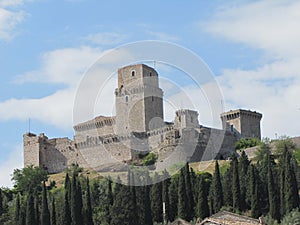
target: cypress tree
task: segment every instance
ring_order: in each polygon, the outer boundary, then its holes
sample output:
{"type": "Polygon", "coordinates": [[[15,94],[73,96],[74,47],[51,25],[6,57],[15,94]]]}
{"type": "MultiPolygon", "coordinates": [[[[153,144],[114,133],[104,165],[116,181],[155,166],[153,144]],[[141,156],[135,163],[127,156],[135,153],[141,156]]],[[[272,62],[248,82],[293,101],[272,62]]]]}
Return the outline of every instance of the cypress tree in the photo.
{"type": "Polygon", "coordinates": [[[2,190],[0,187],[0,218],[3,212],[3,205],[2,200],[3,202],[2,197],[2,190]]]}
{"type": "MultiPolygon", "coordinates": [[[[104,205],[104,213],[103,211],[104,216],[104,220],[109,224],[110,224],[111,218],[110,211],[114,201],[114,198],[112,188],[112,182],[110,177],[109,176],[106,180],[107,182],[107,186],[105,202],[103,203],[104,205]]],[[[120,184],[115,184],[118,185],[120,184]]]]}
{"type": "Polygon", "coordinates": [[[111,207],[113,204],[113,197],[112,186],[112,182],[110,177],[108,177],[108,191],[107,189],[108,193],[107,194],[108,198],[108,202],[111,207]]]}
{"type": "Polygon", "coordinates": [[[43,182],[43,187],[42,204],[42,217],[41,224],[44,225],[50,225],[50,214],[48,206],[47,195],[46,189],[45,182],[43,182]]]}
{"type": "Polygon", "coordinates": [[[70,178],[68,173],[66,173],[65,181],[64,184],[64,188],[67,193],[67,197],[69,202],[71,201],[71,183],[70,178]]]}
{"type": "Polygon", "coordinates": [[[259,201],[258,190],[258,183],[257,181],[258,177],[256,169],[254,166],[255,165],[250,165],[249,172],[249,185],[250,195],[251,213],[251,217],[256,218],[258,218],[260,215],[260,211],[258,201],[259,201]]]}
{"type": "Polygon", "coordinates": [[[232,167],[228,167],[223,177],[223,182],[224,186],[223,190],[225,191],[223,193],[224,205],[228,206],[232,206],[232,201],[233,203],[232,196],[232,167]]]}
{"type": "Polygon", "coordinates": [[[147,185],[143,188],[145,192],[145,201],[144,205],[145,217],[144,216],[145,220],[145,223],[142,223],[146,225],[151,225],[153,224],[152,215],[151,207],[150,192],[150,187],[151,186],[147,185]]]}
{"type": "Polygon", "coordinates": [[[250,162],[245,152],[243,151],[240,158],[239,159],[238,167],[239,171],[240,185],[240,202],[241,210],[243,211],[247,209],[246,198],[247,189],[248,181],[247,175],[248,169],[250,162]]]}
{"type": "Polygon", "coordinates": [[[170,179],[167,171],[165,169],[163,173],[164,178],[162,186],[162,199],[165,205],[165,213],[166,221],[170,221],[169,216],[170,205],[169,198],[169,191],[170,179]]]}
{"type": "Polygon", "coordinates": [[[213,213],[215,213],[219,211],[223,205],[223,192],[222,187],[221,178],[220,174],[218,161],[216,161],[215,164],[215,169],[212,182],[212,195],[213,207],[213,213]]]}
{"type": "Polygon", "coordinates": [[[144,224],[145,222],[145,210],[144,206],[145,202],[145,191],[144,186],[137,186],[136,189],[136,204],[138,220],[138,224],[144,224]]]}
{"type": "Polygon", "coordinates": [[[150,178],[148,170],[144,171],[142,171],[139,180],[143,186],[137,186],[136,189],[136,198],[137,210],[139,221],[138,219],[138,224],[153,225],[151,207],[150,193],[151,187],[149,184],[151,183],[151,178],[150,178]]]}
{"type": "Polygon", "coordinates": [[[113,192],[114,200],[115,201],[117,194],[120,192],[122,184],[121,186],[121,180],[119,176],[117,176],[117,180],[116,180],[113,192]]]}
{"type": "Polygon", "coordinates": [[[151,207],[150,194],[149,195],[150,189],[149,191],[149,186],[139,186],[137,187],[136,188],[136,194],[137,208],[138,220],[138,224],[151,225],[153,224],[151,211],[151,207]]]}
{"type": "MultiPolygon", "coordinates": [[[[78,206],[78,211],[80,215],[79,222],[81,224],[83,224],[83,216],[82,211],[83,213],[83,207],[82,192],[81,184],[79,179],[77,179],[76,178],[77,183],[76,181],[76,191],[77,189],[76,197],[77,201],[76,199],[78,206]]],[[[78,178],[78,176],[76,177],[78,178]]]]}
{"type": "Polygon", "coordinates": [[[52,203],[51,218],[51,225],[56,225],[56,213],[55,204],[55,200],[56,199],[52,198],[52,203]]]}
{"type": "Polygon", "coordinates": [[[100,187],[99,182],[98,180],[94,180],[94,182],[92,182],[91,189],[92,208],[99,206],[101,204],[100,200],[99,196],[100,198],[100,189],[99,191],[100,187]]]}
{"type": "Polygon", "coordinates": [[[209,216],[209,209],[207,195],[205,188],[205,183],[204,178],[200,177],[199,186],[198,200],[197,209],[197,216],[203,219],[209,216]]]}
{"type": "Polygon", "coordinates": [[[258,158],[257,166],[259,173],[260,178],[259,179],[260,182],[259,187],[259,195],[261,211],[264,215],[265,214],[269,211],[268,189],[268,177],[267,179],[268,173],[268,161],[270,157],[271,152],[269,144],[263,141],[260,145],[258,150],[256,151],[260,153],[260,158],[258,158]]]}
{"type": "Polygon", "coordinates": [[[182,219],[187,220],[188,219],[188,215],[189,211],[188,212],[189,206],[187,200],[186,189],[184,173],[184,169],[182,169],[181,168],[180,173],[178,188],[178,217],[182,219]]]}
{"type": "Polygon", "coordinates": [[[270,159],[268,159],[268,189],[269,207],[269,213],[272,218],[278,221],[279,221],[280,217],[279,209],[279,205],[278,196],[274,180],[274,175],[270,161],[270,159]]]}
{"type": "MultiPolygon", "coordinates": [[[[151,208],[152,214],[153,222],[161,223],[163,220],[163,210],[162,191],[162,182],[160,182],[152,185],[150,193],[151,204],[151,208]]],[[[158,175],[159,174],[155,173],[154,178],[155,181],[158,181],[158,175]]]]}
{"type": "Polygon", "coordinates": [[[39,196],[37,192],[36,193],[34,196],[34,200],[35,204],[34,202],[35,208],[34,208],[35,210],[35,216],[36,224],[39,225],[40,225],[40,211],[39,200],[39,196]]]}
{"type": "Polygon", "coordinates": [[[71,192],[71,211],[72,225],[81,225],[83,224],[82,207],[83,207],[82,202],[82,195],[80,182],[77,179],[77,173],[74,172],[73,175],[72,179],[71,192]]]}
{"type": "Polygon", "coordinates": [[[299,206],[299,197],[297,183],[295,172],[292,163],[291,164],[292,160],[291,154],[288,150],[284,153],[286,154],[285,159],[285,205],[286,213],[292,211],[292,209],[293,209],[299,206]]]}
{"type": "Polygon", "coordinates": [[[71,213],[70,202],[71,190],[70,181],[68,173],[66,175],[64,189],[64,207],[62,219],[62,224],[67,225],[71,225],[71,213]]]}
{"type": "Polygon", "coordinates": [[[171,180],[169,188],[169,221],[174,221],[177,216],[178,210],[178,176],[177,177],[176,175],[172,177],[171,180]]]}
{"type": "Polygon", "coordinates": [[[20,209],[21,209],[20,212],[20,216],[19,221],[20,225],[26,225],[26,216],[27,204],[25,200],[24,199],[20,205],[21,206],[20,209]]]}
{"type": "Polygon", "coordinates": [[[131,192],[129,187],[124,185],[120,185],[119,188],[120,188],[115,198],[114,203],[111,210],[111,225],[121,225],[119,224],[128,225],[132,225],[134,220],[136,221],[136,212],[134,208],[134,204],[133,204],[131,192]]]}
{"type": "Polygon", "coordinates": [[[71,217],[72,225],[79,225],[78,212],[77,196],[76,178],[75,174],[74,172],[71,181],[71,203],[70,201],[71,217]]]}
{"type": "Polygon", "coordinates": [[[16,225],[20,225],[20,213],[21,215],[20,209],[21,211],[20,206],[20,196],[18,192],[16,197],[15,212],[15,220],[14,220],[16,225]]]}
{"type": "Polygon", "coordinates": [[[232,182],[232,186],[233,200],[233,204],[232,204],[234,209],[238,211],[241,209],[240,192],[239,174],[238,171],[238,162],[236,157],[233,157],[232,164],[233,168],[232,173],[233,171],[232,178],[233,176],[232,182]]]}
{"type": "Polygon", "coordinates": [[[86,195],[86,205],[85,209],[86,207],[85,218],[85,225],[93,225],[92,210],[91,201],[90,190],[89,179],[87,176],[86,183],[87,190],[86,195]]]}
{"type": "Polygon", "coordinates": [[[285,215],[286,209],[285,211],[286,203],[285,199],[286,189],[285,181],[286,173],[286,167],[285,169],[286,163],[286,153],[287,149],[285,148],[283,153],[280,158],[279,163],[279,174],[280,184],[279,182],[280,188],[279,187],[280,195],[280,212],[282,216],[285,215]]]}
{"type": "MultiPolygon", "coordinates": [[[[131,197],[130,197],[132,201],[133,212],[137,213],[137,206],[136,193],[135,180],[134,171],[133,171],[130,169],[129,168],[128,175],[128,183],[131,197]]],[[[139,222],[138,221],[136,217],[136,213],[134,216],[131,214],[132,217],[133,216],[132,220],[131,224],[134,225],[135,225],[139,222]]]]}
{"type": "Polygon", "coordinates": [[[32,194],[33,193],[29,193],[27,200],[26,215],[26,225],[37,225],[35,214],[34,208],[35,210],[34,203],[34,198],[32,194]]]}
{"type": "Polygon", "coordinates": [[[194,202],[192,186],[190,172],[189,164],[187,163],[186,162],[184,172],[186,193],[188,206],[187,212],[188,212],[186,220],[191,221],[194,217],[195,216],[194,209],[194,202]]]}
{"type": "MultiPolygon", "coordinates": [[[[134,171],[132,171],[131,174],[131,184],[130,188],[131,196],[133,203],[134,212],[137,212],[137,202],[136,195],[135,176],[134,171]]],[[[137,222],[136,217],[132,222],[133,225],[136,224],[137,224],[138,220],[137,222]]]]}

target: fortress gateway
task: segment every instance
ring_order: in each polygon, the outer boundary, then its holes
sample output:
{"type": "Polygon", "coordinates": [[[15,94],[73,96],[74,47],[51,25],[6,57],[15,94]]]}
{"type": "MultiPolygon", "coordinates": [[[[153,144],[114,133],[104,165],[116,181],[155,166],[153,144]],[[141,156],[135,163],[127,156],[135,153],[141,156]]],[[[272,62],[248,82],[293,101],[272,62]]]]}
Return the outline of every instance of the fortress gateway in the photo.
{"type": "Polygon", "coordinates": [[[75,134],[74,139],[64,138],[49,139],[43,134],[38,135],[31,133],[23,134],[24,150],[24,166],[32,165],[45,167],[51,173],[61,172],[74,162],[85,168],[93,168],[97,170],[104,170],[122,162],[128,162],[153,150],[158,154],[157,168],[169,165],[175,162],[187,160],[192,161],[208,160],[214,158],[226,158],[234,152],[234,144],[238,139],[254,137],[261,138],[260,125],[262,114],[246,110],[239,109],[221,114],[223,130],[205,127],[199,124],[198,117],[198,112],[187,109],[176,110],[174,122],[164,122],[163,111],[163,92],[159,85],[158,73],[152,68],[143,64],[138,64],[124,67],[118,70],[118,86],[115,90],[116,116],[109,117],[101,116],[74,126],[75,134]]]}

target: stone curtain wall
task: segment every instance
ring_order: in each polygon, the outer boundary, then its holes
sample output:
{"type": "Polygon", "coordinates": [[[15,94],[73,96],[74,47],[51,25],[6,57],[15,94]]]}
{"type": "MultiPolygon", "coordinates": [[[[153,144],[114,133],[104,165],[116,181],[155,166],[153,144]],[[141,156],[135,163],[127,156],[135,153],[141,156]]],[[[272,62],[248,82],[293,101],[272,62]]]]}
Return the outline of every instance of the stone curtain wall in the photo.
{"type": "MultiPolygon", "coordinates": [[[[26,165],[38,165],[47,168],[50,173],[54,173],[61,172],[73,163],[78,163],[81,167],[99,170],[112,164],[129,161],[138,156],[136,154],[152,151],[156,152],[159,156],[159,160],[168,159],[170,165],[178,160],[184,160],[188,159],[190,162],[204,160],[209,160],[214,158],[214,153],[218,153],[216,157],[228,158],[234,151],[234,145],[237,138],[235,134],[228,131],[214,129],[214,132],[218,132],[220,136],[225,135],[220,151],[212,145],[208,146],[208,142],[212,128],[200,127],[202,128],[184,128],[180,131],[174,128],[174,125],[168,124],[163,128],[154,130],[147,132],[138,132],[125,136],[110,135],[104,136],[86,136],[84,141],[79,142],[70,140],[66,138],[49,139],[45,136],[37,136],[31,135],[30,139],[31,146],[26,146],[25,157],[26,165]],[[205,150],[209,153],[203,156],[205,150]],[[173,154],[169,160],[169,154],[173,154]]],[[[24,145],[29,141],[26,135],[24,141],[24,145]]]]}
{"type": "Polygon", "coordinates": [[[48,139],[48,137],[43,134],[38,135],[26,133],[23,138],[24,146],[24,166],[28,166],[30,165],[43,167],[47,169],[49,173],[55,173],[60,172],[67,168],[67,166],[78,161],[78,154],[75,148],[73,141],[67,138],[62,138],[48,139]]]}
{"type": "Polygon", "coordinates": [[[241,137],[260,137],[260,121],[262,114],[240,109],[221,114],[223,130],[214,129],[200,126],[197,111],[186,109],[177,110],[175,116],[174,123],[166,123],[163,119],[163,92],[159,85],[158,73],[152,68],[143,64],[139,64],[124,67],[118,70],[118,86],[115,90],[116,110],[116,116],[109,117],[101,116],[74,126],[75,133],[74,140],[63,138],[48,139],[44,134],[38,135],[28,133],[23,136],[24,144],[24,165],[44,166],[51,173],[61,172],[71,164],[78,163],[81,167],[99,170],[106,165],[115,164],[121,162],[128,162],[142,154],[153,151],[159,155],[158,163],[171,163],[188,160],[192,161],[207,160],[215,158],[226,158],[234,152],[234,143],[241,137]],[[224,137],[221,147],[215,144],[224,137]],[[216,139],[211,141],[212,133],[216,139]]]}

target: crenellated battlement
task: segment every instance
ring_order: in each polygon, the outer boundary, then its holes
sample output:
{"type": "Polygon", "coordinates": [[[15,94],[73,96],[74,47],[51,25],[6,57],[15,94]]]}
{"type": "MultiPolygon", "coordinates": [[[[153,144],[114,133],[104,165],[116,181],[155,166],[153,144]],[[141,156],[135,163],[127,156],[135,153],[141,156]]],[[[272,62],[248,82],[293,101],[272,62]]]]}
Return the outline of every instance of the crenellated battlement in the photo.
{"type": "Polygon", "coordinates": [[[92,120],[82,123],[79,124],[74,126],[74,130],[77,132],[85,131],[90,130],[97,128],[101,128],[105,126],[113,126],[116,124],[116,120],[115,117],[109,117],[99,116],[92,120]]]}
{"type": "Polygon", "coordinates": [[[239,110],[232,110],[228,112],[222,113],[220,116],[222,121],[223,129],[228,130],[232,132],[237,134],[240,138],[250,138],[254,137],[260,139],[261,139],[260,122],[262,118],[262,114],[255,111],[246,110],[242,109],[237,109],[239,110]]]}
{"type": "Polygon", "coordinates": [[[153,151],[159,155],[158,165],[162,162],[172,163],[172,157],[178,157],[182,160],[196,161],[212,159],[216,157],[227,156],[233,153],[235,141],[242,137],[260,137],[260,122],[262,114],[255,112],[240,109],[221,114],[223,125],[222,130],[200,126],[198,111],[187,109],[180,109],[175,112],[174,122],[164,122],[163,107],[163,91],[159,86],[158,74],[155,69],[143,64],[124,66],[118,70],[118,85],[115,92],[116,116],[99,116],[74,126],[75,135],[73,140],[66,138],[56,138],[50,139],[43,134],[37,135],[29,132],[23,135],[24,149],[24,166],[32,165],[46,167],[50,173],[61,172],[71,164],[76,163],[83,167],[91,167],[97,170],[116,162],[126,162],[130,161],[139,155],[153,151]],[[217,150],[214,141],[210,137],[220,140],[224,139],[221,148],[217,150]],[[170,153],[177,153],[169,158],[170,153]]]}

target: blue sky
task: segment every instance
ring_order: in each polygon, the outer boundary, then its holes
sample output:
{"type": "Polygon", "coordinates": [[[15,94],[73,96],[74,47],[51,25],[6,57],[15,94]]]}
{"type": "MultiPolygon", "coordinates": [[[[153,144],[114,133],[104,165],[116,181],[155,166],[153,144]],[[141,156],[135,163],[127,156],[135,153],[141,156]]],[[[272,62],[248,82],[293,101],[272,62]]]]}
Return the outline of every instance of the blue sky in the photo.
{"type": "MultiPolygon", "coordinates": [[[[108,1],[86,0],[0,0],[0,132],[0,186],[10,185],[10,175],[15,167],[22,167],[23,162],[22,149],[22,134],[28,131],[28,119],[31,118],[31,131],[38,133],[44,132],[49,137],[73,136],[72,123],[72,112],[74,93],[79,82],[87,68],[105,51],[130,42],[149,40],[167,41],[186,47],[201,57],[213,72],[224,96],[225,110],[240,108],[256,110],[264,114],[262,125],[263,136],[273,138],[277,135],[298,136],[299,132],[300,103],[298,99],[300,95],[300,50],[299,39],[300,3],[296,1],[230,1],[188,1],[108,1]]],[[[200,91],[192,88],[188,81],[182,82],[173,70],[160,70],[173,74],[173,82],[180,81],[182,93],[166,93],[170,99],[176,101],[185,92],[196,98],[200,91]]],[[[199,115],[201,124],[211,125],[204,113],[199,115]]],[[[114,88],[115,82],[110,87],[114,88]]]]}

